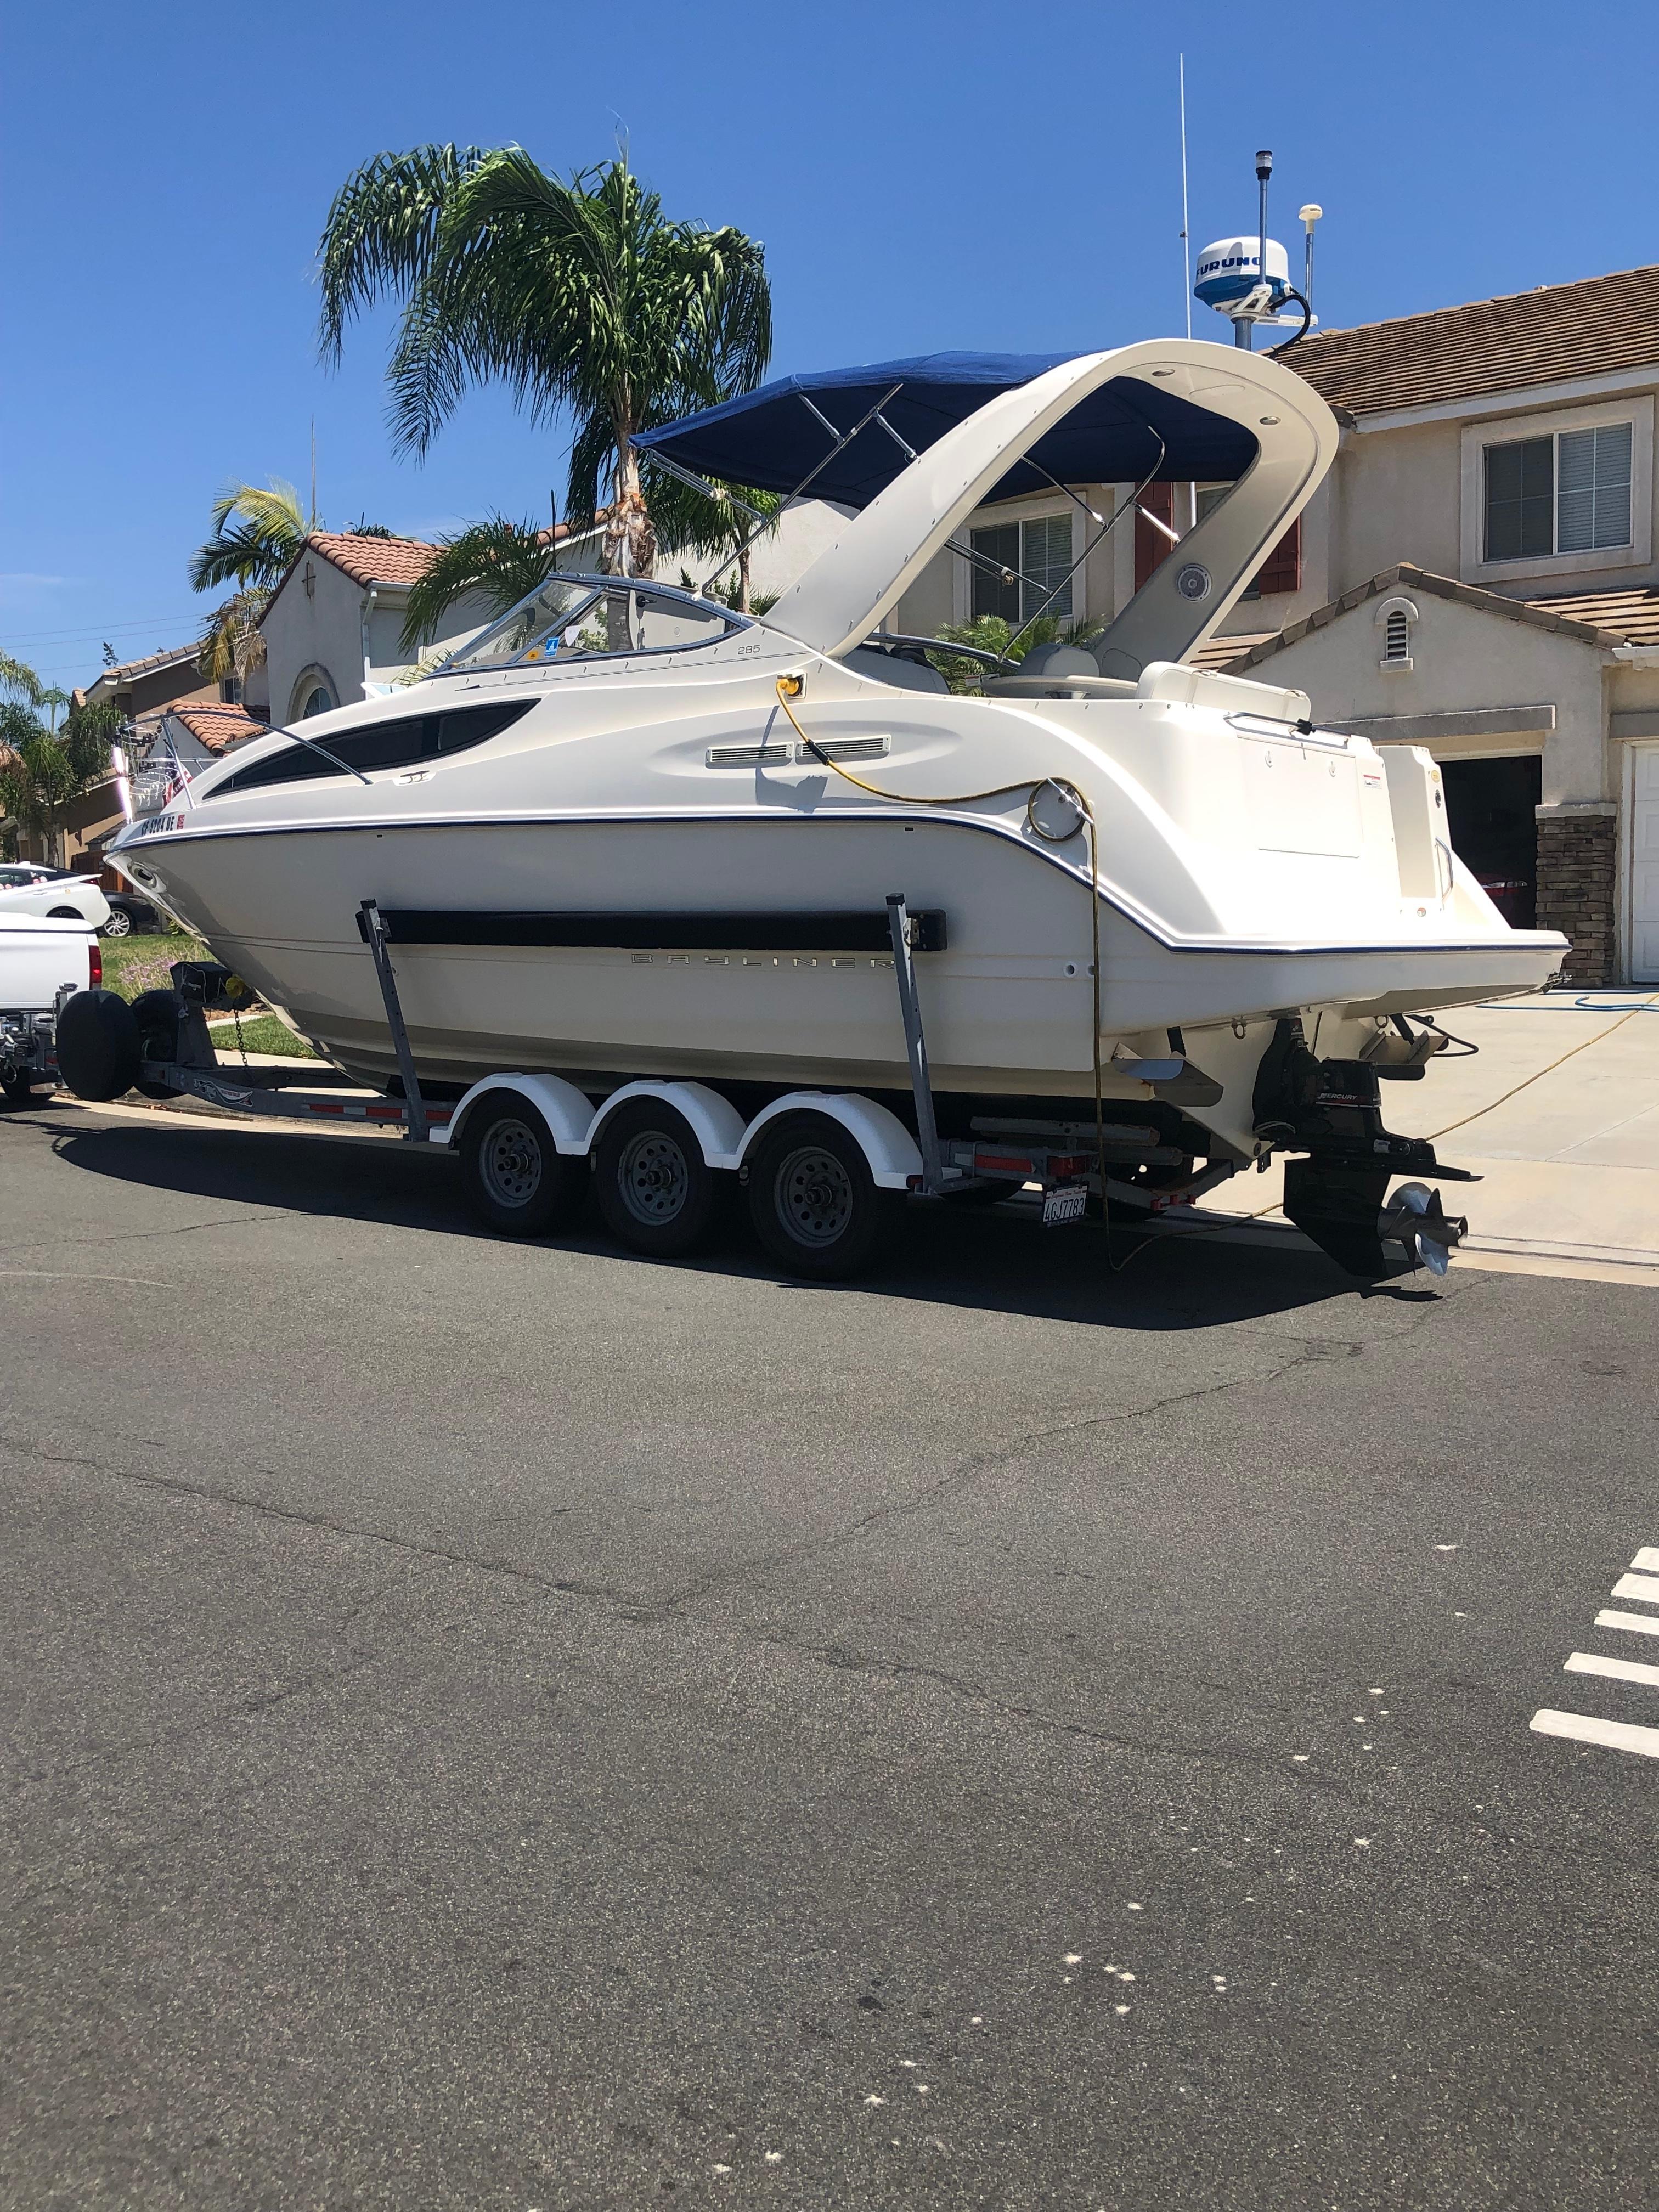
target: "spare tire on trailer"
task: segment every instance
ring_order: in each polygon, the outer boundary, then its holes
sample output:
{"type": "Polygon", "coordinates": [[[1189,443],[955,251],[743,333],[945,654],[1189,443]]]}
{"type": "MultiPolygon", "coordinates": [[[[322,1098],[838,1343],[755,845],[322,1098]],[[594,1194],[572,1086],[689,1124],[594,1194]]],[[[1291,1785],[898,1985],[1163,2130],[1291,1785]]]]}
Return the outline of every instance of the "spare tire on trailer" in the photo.
{"type": "Polygon", "coordinates": [[[142,1060],[140,1033],[131,1006],[117,994],[100,988],[76,992],[65,1001],[56,1024],[56,1046],[59,1073],[65,1085],[77,1097],[93,1103],[116,1099],[131,1089],[139,1079],[142,1060]]]}

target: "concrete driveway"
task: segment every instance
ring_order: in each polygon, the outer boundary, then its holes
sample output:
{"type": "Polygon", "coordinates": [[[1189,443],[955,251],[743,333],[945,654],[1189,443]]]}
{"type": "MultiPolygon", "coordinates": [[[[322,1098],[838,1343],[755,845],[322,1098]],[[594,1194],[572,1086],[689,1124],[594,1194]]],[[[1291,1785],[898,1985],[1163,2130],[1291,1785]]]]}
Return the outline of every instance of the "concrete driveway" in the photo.
{"type": "Polygon", "coordinates": [[[469,1231],[448,1162],[391,1144],[349,1144],[57,1109],[0,1117],[0,2205],[231,2212],[265,2207],[637,2208],[646,2205],[1328,2212],[1652,2206],[1656,1760],[1605,1742],[1658,1724],[1659,1582],[1652,1294],[1477,1272],[1358,1291],[1317,1257],[1193,1241],[1148,1249],[1115,1274],[1094,1230],[1043,1233],[1012,1215],[924,1219],[899,1273],[852,1291],[784,1285],[739,1245],[696,1266],[645,1266],[590,1240],[511,1248],[469,1231]]]}
{"type": "MultiPolygon", "coordinates": [[[[1447,1210],[1468,1214],[1472,1231],[1458,1264],[1505,1270],[1659,1285],[1659,993],[1633,992],[1549,993],[1457,1010],[1442,1024],[1480,1048],[1474,1057],[1438,1056],[1420,1083],[1385,1083],[1382,1096],[1386,1123],[1403,1134],[1435,1137],[1441,1158],[1480,1174],[1480,1184],[1443,1188],[1447,1210]]],[[[1265,1176],[1238,1180],[1214,1194],[1208,1212],[1234,1218],[1251,1213],[1278,1225],[1283,1166],[1276,1163],[1265,1176]]]]}

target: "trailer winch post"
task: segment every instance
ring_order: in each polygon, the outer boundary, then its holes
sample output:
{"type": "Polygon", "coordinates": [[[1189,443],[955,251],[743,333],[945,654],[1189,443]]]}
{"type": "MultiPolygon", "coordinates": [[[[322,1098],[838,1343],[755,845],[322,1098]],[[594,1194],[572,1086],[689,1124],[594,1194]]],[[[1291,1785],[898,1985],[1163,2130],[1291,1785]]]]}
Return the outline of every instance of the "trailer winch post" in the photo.
{"type": "Polygon", "coordinates": [[[389,952],[386,922],[376,901],[370,899],[360,902],[362,933],[374,963],[396,1056],[404,1093],[406,1137],[425,1142],[428,1134],[427,1119],[389,952]]]}
{"type": "Polygon", "coordinates": [[[918,1142],[922,1161],[922,1193],[927,1197],[939,1197],[944,1187],[943,1161],[938,1133],[913,954],[912,927],[904,894],[889,894],[886,900],[894,955],[895,969],[917,1122],[918,1142]]]}

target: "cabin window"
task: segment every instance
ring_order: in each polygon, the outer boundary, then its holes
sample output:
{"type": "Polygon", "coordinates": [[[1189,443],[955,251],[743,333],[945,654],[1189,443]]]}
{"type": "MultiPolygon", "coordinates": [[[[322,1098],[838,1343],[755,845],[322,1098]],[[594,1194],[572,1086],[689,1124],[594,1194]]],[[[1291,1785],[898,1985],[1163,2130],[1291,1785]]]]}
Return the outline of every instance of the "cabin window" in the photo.
{"type": "Polygon", "coordinates": [[[295,743],[250,763],[216,786],[209,797],[295,781],[341,776],[351,769],[367,773],[414,766],[471,748],[500,733],[526,714],[533,702],[519,700],[381,719],[307,743],[295,743]]]}
{"type": "Polygon", "coordinates": [[[971,569],[971,611],[973,617],[994,616],[1015,624],[1033,618],[1040,611],[1066,621],[1073,615],[1073,579],[1068,574],[1074,560],[1071,515],[1063,512],[972,531],[970,541],[975,558],[971,569]]]}
{"type": "Polygon", "coordinates": [[[432,672],[441,676],[465,669],[506,665],[540,665],[600,656],[672,651],[712,643],[746,624],[748,619],[690,592],[656,585],[555,573],[538,591],[432,672]]]}
{"type": "Polygon", "coordinates": [[[1627,422],[1486,446],[1485,452],[1485,559],[1489,562],[1518,561],[1628,545],[1632,543],[1632,424],[1627,422]]]}

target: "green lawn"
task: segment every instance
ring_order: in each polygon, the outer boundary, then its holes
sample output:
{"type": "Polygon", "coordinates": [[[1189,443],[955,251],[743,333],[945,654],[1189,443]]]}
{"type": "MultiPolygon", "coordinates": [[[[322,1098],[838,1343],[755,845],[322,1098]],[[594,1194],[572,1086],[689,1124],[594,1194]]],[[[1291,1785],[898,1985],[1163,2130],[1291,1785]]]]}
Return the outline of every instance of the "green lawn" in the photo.
{"type": "MultiPolygon", "coordinates": [[[[181,960],[206,960],[211,957],[205,944],[191,935],[176,933],[164,935],[135,934],[124,939],[99,940],[105,988],[131,1001],[145,991],[169,988],[171,963],[181,960]]],[[[242,1046],[249,1052],[315,1060],[319,1055],[273,1015],[262,1012],[244,1016],[241,1024],[242,1046]]],[[[216,1050],[222,1058],[235,1060],[239,1047],[234,1023],[210,1023],[216,1050]]]]}
{"type": "Polygon", "coordinates": [[[130,1001],[146,990],[169,988],[171,963],[179,960],[199,960],[210,957],[207,948],[198,939],[182,933],[161,935],[135,933],[124,938],[99,939],[104,987],[130,1001]]]}
{"type": "MultiPolygon", "coordinates": [[[[243,1017],[240,1024],[240,1048],[250,1053],[279,1055],[315,1060],[320,1057],[310,1046],[285,1026],[275,1015],[268,1013],[243,1017]]],[[[215,1050],[221,1060],[235,1064],[240,1051],[236,1024],[214,1021],[210,1024],[215,1050]]]]}

